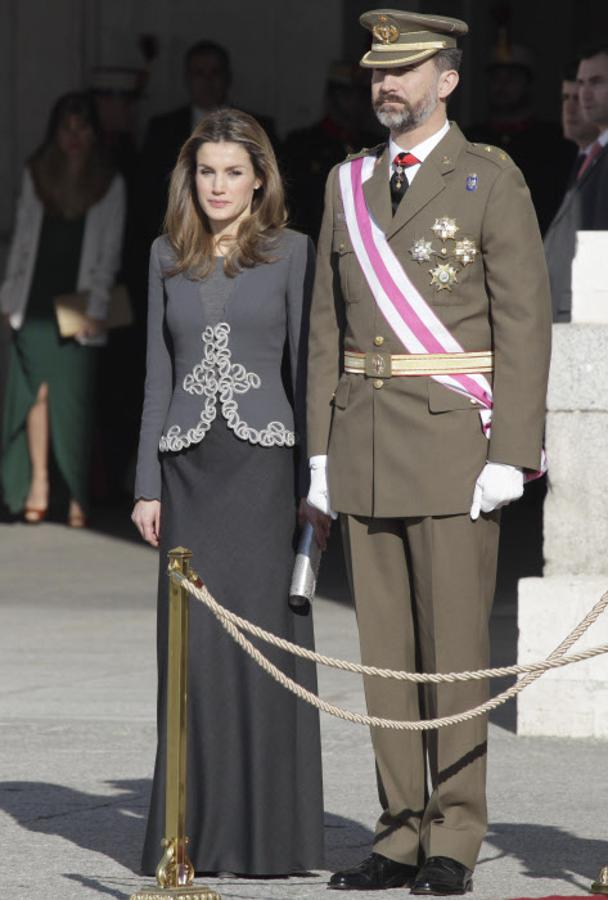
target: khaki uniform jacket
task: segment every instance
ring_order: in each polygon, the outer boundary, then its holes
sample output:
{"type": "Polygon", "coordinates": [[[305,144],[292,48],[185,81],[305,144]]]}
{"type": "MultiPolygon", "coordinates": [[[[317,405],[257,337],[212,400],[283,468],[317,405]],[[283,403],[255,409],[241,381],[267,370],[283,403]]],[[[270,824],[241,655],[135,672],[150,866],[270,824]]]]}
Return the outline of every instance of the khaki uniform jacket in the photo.
{"type": "Polygon", "coordinates": [[[540,465],[551,336],[551,306],[543,248],[534,209],[522,174],[506,154],[494,147],[469,143],[454,124],[423,163],[393,218],[391,211],[388,148],[377,148],[378,163],[364,190],[372,214],[413,283],[466,351],[494,350],[494,412],[491,441],[483,435],[477,406],[427,376],[394,377],[383,381],[357,374],[343,374],[342,349],[366,351],[406,352],[376,304],[355,255],[346,226],[336,166],[327,180],[324,217],[319,241],[310,330],[308,398],[308,455],[327,454],[330,501],[336,511],[362,516],[397,517],[460,514],[469,511],[476,479],[486,460],[534,469],[540,465]],[[445,260],[454,265],[458,278],[450,290],[433,287],[430,270],[445,260]],[[454,255],[457,239],[471,238],[478,251],[473,261],[463,266],[454,255]],[[438,255],[425,262],[416,262],[409,250],[420,238],[431,242],[438,255]],[[454,240],[440,240],[431,228],[442,217],[452,218],[458,227],[454,240]]]}

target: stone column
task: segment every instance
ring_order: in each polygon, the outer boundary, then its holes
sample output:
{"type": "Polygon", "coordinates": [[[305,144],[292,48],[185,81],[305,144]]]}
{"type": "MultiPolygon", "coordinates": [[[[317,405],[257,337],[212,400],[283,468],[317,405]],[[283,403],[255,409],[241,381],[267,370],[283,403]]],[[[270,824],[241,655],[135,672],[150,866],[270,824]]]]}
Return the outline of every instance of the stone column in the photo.
{"type": "MultiPolygon", "coordinates": [[[[553,325],[553,350],[548,396],[546,442],[549,464],[549,487],[544,510],[544,577],[520,579],[518,611],[519,631],[518,662],[523,663],[547,657],[608,589],[608,298],[590,282],[588,264],[574,280],[573,323],[553,325]],[[577,311],[585,310],[586,322],[576,322],[577,311]]],[[[608,738],[608,654],[594,659],[549,672],[518,697],[517,731],[521,734],[608,738]]],[[[591,245],[597,252],[595,272],[602,272],[603,284],[608,287],[601,258],[608,251],[608,233],[595,233],[584,249],[584,257],[589,265],[591,245]]],[[[573,649],[575,650],[608,642],[608,610],[573,649]]]]}

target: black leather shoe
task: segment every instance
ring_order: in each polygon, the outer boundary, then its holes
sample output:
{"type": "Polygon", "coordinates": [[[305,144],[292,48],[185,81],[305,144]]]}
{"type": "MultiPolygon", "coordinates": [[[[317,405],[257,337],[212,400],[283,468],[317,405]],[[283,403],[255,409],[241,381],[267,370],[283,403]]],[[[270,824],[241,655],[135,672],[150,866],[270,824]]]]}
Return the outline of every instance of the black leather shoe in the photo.
{"type": "Polygon", "coordinates": [[[472,890],[472,872],[462,864],[452,858],[441,856],[434,856],[428,858],[418,873],[411,889],[411,894],[433,896],[462,895],[472,890]]]}
{"type": "Polygon", "coordinates": [[[336,890],[380,890],[410,886],[414,881],[417,870],[415,866],[396,862],[373,852],[372,855],[355,867],[335,873],[329,881],[328,888],[336,890]]]}

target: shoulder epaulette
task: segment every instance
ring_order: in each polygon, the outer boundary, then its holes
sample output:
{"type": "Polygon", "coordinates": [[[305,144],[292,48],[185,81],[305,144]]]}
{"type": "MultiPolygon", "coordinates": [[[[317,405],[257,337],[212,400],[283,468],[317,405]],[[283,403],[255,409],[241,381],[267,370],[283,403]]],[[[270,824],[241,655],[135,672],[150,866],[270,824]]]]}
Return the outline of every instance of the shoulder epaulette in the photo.
{"type": "Polygon", "coordinates": [[[345,161],[350,161],[350,160],[366,156],[374,156],[378,157],[382,155],[386,146],[384,142],[372,148],[363,148],[356,152],[351,153],[347,155],[345,161]]]}
{"type": "Polygon", "coordinates": [[[467,151],[473,155],[490,160],[498,166],[502,168],[510,165],[514,165],[512,158],[501,148],[489,144],[468,142],[467,147],[467,151]]]}

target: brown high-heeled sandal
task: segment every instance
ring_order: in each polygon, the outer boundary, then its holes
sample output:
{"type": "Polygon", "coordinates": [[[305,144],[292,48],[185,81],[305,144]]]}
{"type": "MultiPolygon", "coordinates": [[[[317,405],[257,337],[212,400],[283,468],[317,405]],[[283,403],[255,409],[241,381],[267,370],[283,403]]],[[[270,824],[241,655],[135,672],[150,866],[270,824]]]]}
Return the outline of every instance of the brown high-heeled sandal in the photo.
{"type": "Polygon", "coordinates": [[[87,516],[83,513],[72,513],[67,516],[67,523],[68,527],[73,528],[82,529],[87,527],[87,516]]]}
{"type": "Polygon", "coordinates": [[[28,507],[26,506],[23,511],[23,519],[26,524],[40,524],[47,517],[48,507],[42,508],[28,507]]]}

